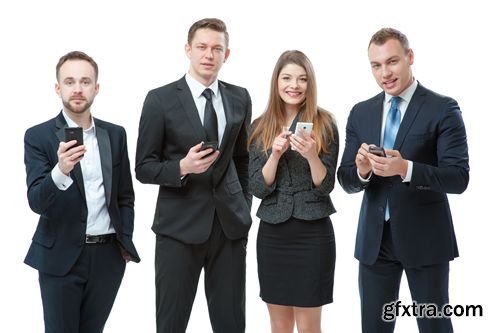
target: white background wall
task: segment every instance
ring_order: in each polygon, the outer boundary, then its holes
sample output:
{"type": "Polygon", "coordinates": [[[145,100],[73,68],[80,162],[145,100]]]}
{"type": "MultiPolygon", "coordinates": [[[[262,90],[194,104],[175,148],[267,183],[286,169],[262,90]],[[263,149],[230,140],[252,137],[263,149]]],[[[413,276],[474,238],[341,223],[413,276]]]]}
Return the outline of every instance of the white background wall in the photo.
{"type": "MultiPolygon", "coordinates": [[[[28,208],[23,159],[23,135],[26,128],[55,116],[61,108],[61,102],[54,92],[55,65],[60,56],[71,50],[84,50],[99,63],[101,91],[94,104],[93,114],[97,117],[124,125],[128,132],[130,158],[134,162],[138,124],[143,100],[148,90],[180,78],[189,66],[183,50],[189,26],[199,18],[216,16],[225,20],[229,29],[231,54],[220,75],[222,79],[248,88],[253,99],[254,118],[262,112],[267,99],[271,73],[278,56],[286,49],[300,49],[310,57],[317,73],[320,105],[333,112],[337,118],[343,147],[347,116],[353,104],[377,94],[379,89],[371,75],[366,50],[371,35],[381,27],[392,26],[406,33],[415,52],[414,75],[424,86],[453,97],[459,102],[467,128],[470,153],[471,178],[468,190],[460,196],[450,195],[461,256],[451,263],[450,284],[451,304],[456,305],[476,304],[484,306],[484,317],[453,319],[456,332],[492,332],[500,312],[498,278],[494,268],[498,266],[498,196],[496,192],[499,160],[498,155],[498,79],[499,75],[498,16],[488,1],[344,1],[340,2],[281,0],[262,3],[230,1],[127,1],[49,1],[19,0],[0,3],[0,107],[2,118],[0,130],[1,158],[1,199],[0,252],[2,256],[0,279],[0,332],[43,332],[42,309],[36,271],[22,263],[38,219],[28,208]]],[[[129,264],[105,332],[155,332],[154,273],[154,233],[150,230],[156,199],[157,187],[136,182],[136,216],[135,243],[143,259],[141,264],[129,264]]],[[[333,304],[324,307],[323,332],[359,332],[360,315],[357,282],[357,261],[353,258],[354,242],[361,195],[347,195],[338,185],[331,195],[338,212],[332,216],[337,240],[337,258],[333,304]]],[[[256,271],[255,240],[259,220],[255,218],[249,237],[247,264],[247,332],[269,332],[267,309],[258,296],[259,289],[256,271]]],[[[211,332],[204,297],[203,286],[201,282],[188,332],[211,332]]],[[[397,321],[396,332],[417,332],[415,318],[403,317],[397,321]]],[[[412,302],[404,278],[400,296],[404,304],[412,302]]],[[[254,212],[259,202],[254,200],[254,212]]]]}

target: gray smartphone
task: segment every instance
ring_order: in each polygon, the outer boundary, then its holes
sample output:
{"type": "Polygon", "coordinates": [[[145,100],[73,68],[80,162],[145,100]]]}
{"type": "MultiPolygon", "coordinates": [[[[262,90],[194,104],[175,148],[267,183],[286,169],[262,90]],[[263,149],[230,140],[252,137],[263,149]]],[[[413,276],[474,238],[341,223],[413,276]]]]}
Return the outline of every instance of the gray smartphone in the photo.
{"type": "Polygon", "coordinates": [[[83,145],[83,131],[82,127],[67,127],[64,129],[65,133],[65,142],[68,142],[72,140],[76,140],[78,142],[72,147],[76,146],[83,145]]]}
{"type": "Polygon", "coordinates": [[[204,157],[209,156],[215,152],[218,148],[218,141],[207,141],[202,143],[201,151],[211,148],[213,149],[213,151],[204,157]]]}
{"type": "Polygon", "coordinates": [[[201,150],[206,150],[204,149],[212,148],[214,151],[218,149],[218,142],[216,141],[206,141],[208,142],[203,142],[202,145],[201,150]]]}
{"type": "Polygon", "coordinates": [[[373,145],[370,145],[369,148],[369,152],[375,155],[382,157],[387,157],[385,152],[384,148],[373,145]]]}

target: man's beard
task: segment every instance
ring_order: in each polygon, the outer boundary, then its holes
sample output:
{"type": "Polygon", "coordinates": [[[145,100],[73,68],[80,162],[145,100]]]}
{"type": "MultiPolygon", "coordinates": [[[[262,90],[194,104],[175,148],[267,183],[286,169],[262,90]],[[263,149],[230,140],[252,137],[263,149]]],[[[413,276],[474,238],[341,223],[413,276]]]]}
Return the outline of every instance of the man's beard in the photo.
{"type": "Polygon", "coordinates": [[[91,99],[91,101],[85,100],[85,102],[81,103],[78,105],[74,106],[71,104],[71,100],[67,101],[63,101],[63,105],[65,108],[73,113],[78,114],[84,113],[86,111],[90,108],[93,102],[91,99]]]}

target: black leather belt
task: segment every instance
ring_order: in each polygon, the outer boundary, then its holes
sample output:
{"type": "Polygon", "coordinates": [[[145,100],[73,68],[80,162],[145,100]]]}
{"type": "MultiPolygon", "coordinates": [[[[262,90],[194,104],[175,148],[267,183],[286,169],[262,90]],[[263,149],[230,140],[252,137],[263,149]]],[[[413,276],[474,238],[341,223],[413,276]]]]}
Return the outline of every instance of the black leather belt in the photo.
{"type": "Polygon", "coordinates": [[[106,234],[102,235],[86,235],[85,238],[85,243],[88,244],[104,244],[112,242],[114,242],[116,238],[116,234],[106,234]]]}

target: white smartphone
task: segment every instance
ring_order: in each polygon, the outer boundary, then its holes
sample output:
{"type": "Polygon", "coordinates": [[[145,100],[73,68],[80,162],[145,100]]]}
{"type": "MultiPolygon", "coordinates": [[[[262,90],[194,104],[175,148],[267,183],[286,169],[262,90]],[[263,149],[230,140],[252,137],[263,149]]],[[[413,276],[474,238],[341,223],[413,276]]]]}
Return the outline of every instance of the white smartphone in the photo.
{"type": "Polygon", "coordinates": [[[307,133],[310,135],[311,135],[313,127],[313,123],[305,122],[297,122],[295,130],[295,135],[297,135],[302,138],[300,130],[303,130],[303,132],[307,133]]]}

